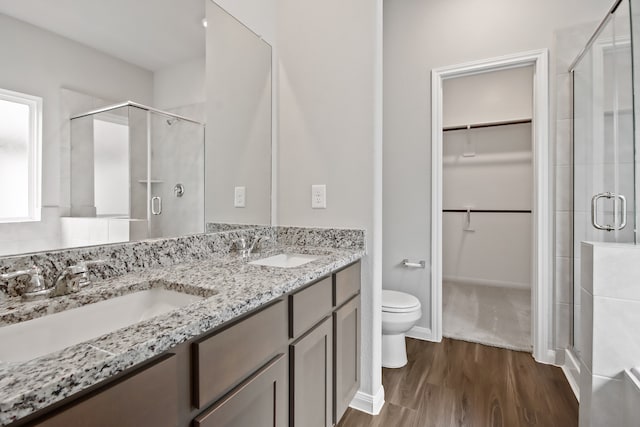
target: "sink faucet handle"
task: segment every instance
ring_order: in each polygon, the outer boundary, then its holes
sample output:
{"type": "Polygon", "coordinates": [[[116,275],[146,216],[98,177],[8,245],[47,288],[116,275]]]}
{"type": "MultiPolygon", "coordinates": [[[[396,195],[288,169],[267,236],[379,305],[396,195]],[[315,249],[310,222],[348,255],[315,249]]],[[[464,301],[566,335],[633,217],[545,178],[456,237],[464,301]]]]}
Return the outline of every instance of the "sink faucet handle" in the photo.
{"type": "Polygon", "coordinates": [[[34,276],[40,276],[40,269],[36,266],[32,266],[31,268],[23,270],[19,270],[6,273],[0,275],[0,279],[1,279],[6,281],[20,276],[27,275],[31,277],[34,276]]]}
{"type": "Polygon", "coordinates": [[[247,249],[247,240],[243,237],[236,239],[233,242],[234,246],[239,250],[243,250],[247,249]]]}
{"type": "Polygon", "coordinates": [[[256,249],[258,245],[265,241],[270,240],[270,236],[264,236],[256,235],[254,238],[250,247],[248,250],[250,255],[255,249],[256,249]]]}
{"type": "Polygon", "coordinates": [[[256,235],[253,240],[252,245],[252,247],[265,241],[271,240],[269,236],[264,236],[256,235]]]}
{"type": "Polygon", "coordinates": [[[34,266],[25,270],[10,271],[9,273],[0,274],[0,279],[5,280],[10,280],[22,276],[29,276],[33,283],[42,283],[42,275],[39,268],[34,265],[34,266]]]}
{"type": "Polygon", "coordinates": [[[236,239],[233,242],[233,247],[235,247],[236,251],[242,254],[243,257],[249,256],[250,252],[250,248],[247,242],[247,239],[243,237],[240,238],[236,239]]]}
{"type": "Polygon", "coordinates": [[[40,268],[34,265],[30,270],[30,287],[25,291],[31,293],[35,292],[39,292],[45,290],[45,286],[44,279],[41,272],[40,268]]]}
{"type": "Polygon", "coordinates": [[[30,279],[29,284],[25,289],[18,291],[19,295],[23,297],[23,299],[31,299],[31,297],[42,296],[49,292],[44,283],[44,280],[40,269],[35,265],[28,269],[5,273],[0,275],[0,280],[7,281],[20,276],[29,276],[30,279]]]}
{"type": "MultiPolygon", "coordinates": [[[[68,267],[70,268],[75,268],[75,274],[79,275],[77,282],[78,287],[84,287],[90,285],[91,283],[89,279],[88,272],[90,267],[99,265],[103,265],[107,263],[107,261],[102,259],[96,260],[84,260],[80,262],[75,266],[68,267]]],[[[74,274],[73,271],[72,269],[72,274],[74,274]]]]}
{"type": "Polygon", "coordinates": [[[54,296],[59,296],[71,293],[78,292],[80,288],[86,287],[91,284],[88,274],[89,267],[96,265],[106,264],[106,260],[81,260],[76,264],[68,266],[61,270],[55,282],[54,296]]]}

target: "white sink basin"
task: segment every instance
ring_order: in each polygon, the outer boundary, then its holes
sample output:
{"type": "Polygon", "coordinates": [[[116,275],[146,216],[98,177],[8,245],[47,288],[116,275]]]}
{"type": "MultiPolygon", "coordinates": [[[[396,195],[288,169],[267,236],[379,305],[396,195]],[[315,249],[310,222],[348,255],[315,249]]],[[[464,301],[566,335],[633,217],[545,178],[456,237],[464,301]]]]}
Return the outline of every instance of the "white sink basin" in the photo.
{"type": "Polygon", "coordinates": [[[315,260],[319,258],[319,256],[312,255],[296,254],[281,254],[249,262],[249,264],[268,266],[272,267],[291,268],[300,266],[315,260]]]}
{"type": "Polygon", "coordinates": [[[100,336],[151,318],[202,299],[203,297],[157,288],[133,293],[30,320],[6,326],[0,328],[0,362],[20,362],[30,360],[100,336]]]}

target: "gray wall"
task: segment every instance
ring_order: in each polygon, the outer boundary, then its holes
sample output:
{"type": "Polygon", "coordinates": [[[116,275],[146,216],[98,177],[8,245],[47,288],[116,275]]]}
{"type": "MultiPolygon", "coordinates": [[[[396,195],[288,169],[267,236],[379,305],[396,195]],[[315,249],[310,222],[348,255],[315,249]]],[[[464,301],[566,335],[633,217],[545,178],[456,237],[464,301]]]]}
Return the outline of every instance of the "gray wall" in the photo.
{"type": "Polygon", "coordinates": [[[272,46],[273,70],[273,128],[273,172],[275,179],[272,189],[274,203],[272,220],[274,224],[291,225],[365,228],[367,232],[367,255],[363,263],[362,392],[372,394],[379,392],[381,383],[380,348],[381,226],[381,136],[382,112],[381,98],[382,0],[347,2],[316,2],[285,0],[216,0],[218,4],[258,34],[272,46]],[[327,184],[327,210],[311,210],[311,184],[327,184]]]}
{"type": "MultiPolygon", "coordinates": [[[[153,92],[154,107],[163,110],[171,110],[177,107],[191,106],[195,104],[204,104],[206,101],[206,71],[205,54],[204,50],[202,58],[191,60],[160,70],[155,71],[153,76],[154,94],[153,92]]],[[[204,117],[197,117],[187,116],[200,121],[204,117]]]]}
{"type": "Polygon", "coordinates": [[[375,91],[380,87],[378,61],[381,45],[377,38],[380,29],[381,1],[358,0],[346,2],[337,0],[322,1],[278,0],[279,99],[278,194],[278,225],[364,228],[367,232],[367,255],[363,261],[362,306],[363,310],[362,329],[362,392],[373,395],[379,391],[381,380],[380,357],[380,290],[379,251],[380,238],[375,229],[380,191],[377,185],[380,139],[379,94],[375,91]],[[311,209],[311,188],[312,184],[327,184],[327,209],[311,209]]]}
{"type": "MultiPolygon", "coordinates": [[[[430,328],[430,269],[408,271],[401,268],[398,262],[404,258],[430,260],[430,210],[431,136],[430,71],[434,68],[542,48],[551,48],[551,70],[555,70],[556,60],[555,31],[582,23],[593,22],[593,29],[611,5],[610,0],[513,2],[508,0],[461,1],[386,0],[384,13],[384,215],[383,285],[404,290],[418,296],[422,302],[424,315],[418,326],[430,328]]],[[[556,89],[566,90],[566,80],[556,82],[551,73],[550,85],[551,111],[551,153],[555,147],[556,89]]],[[[582,44],[587,39],[579,39],[582,44]]]]}

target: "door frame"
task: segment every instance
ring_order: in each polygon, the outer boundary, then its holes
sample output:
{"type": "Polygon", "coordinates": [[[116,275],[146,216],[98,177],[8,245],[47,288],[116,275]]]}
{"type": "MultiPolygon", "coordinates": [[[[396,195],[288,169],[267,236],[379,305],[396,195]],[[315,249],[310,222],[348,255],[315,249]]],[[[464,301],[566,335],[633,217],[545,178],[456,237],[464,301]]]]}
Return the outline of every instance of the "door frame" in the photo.
{"type": "Polygon", "coordinates": [[[534,70],[533,95],[533,190],[534,194],[532,214],[533,230],[532,273],[532,332],[533,356],[540,363],[555,364],[555,351],[552,344],[552,323],[553,315],[552,291],[553,277],[552,272],[553,246],[551,194],[554,194],[550,177],[549,128],[549,103],[548,60],[549,52],[547,48],[433,69],[431,75],[432,126],[431,193],[431,318],[432,341],[442,341],[442,248],[443,138],[443,80],[514,68],[533,66],[534,70]]]}

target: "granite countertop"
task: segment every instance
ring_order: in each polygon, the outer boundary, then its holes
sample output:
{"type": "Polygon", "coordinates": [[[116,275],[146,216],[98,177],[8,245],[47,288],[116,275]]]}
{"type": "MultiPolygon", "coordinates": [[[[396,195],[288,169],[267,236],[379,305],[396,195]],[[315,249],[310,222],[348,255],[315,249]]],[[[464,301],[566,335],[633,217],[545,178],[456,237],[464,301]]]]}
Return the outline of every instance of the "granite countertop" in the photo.
{"type": "Polygon", "coordinates": [[[147,270],[97,282],[75,294],[48,300],[23,303],[14,298],[0,301],[0,326],[23,321],[140,290],[160,287],[205,297],[204,299],[173,311],[42,357],[23,363],[0,363],[0,425],[7,425],[106,379],[243,314],[353,262],[364,256],[364,250],[301,246],[277,246],[251,257],[256,259],[280,253],[295,253],[319,255],[318,259],[295,268],[279,268],[248,264],[236,254],[212,257],[206,260],[147,270]]]}

